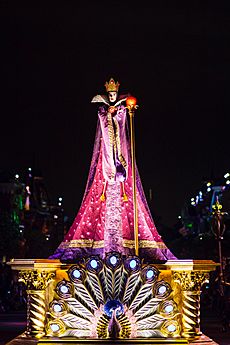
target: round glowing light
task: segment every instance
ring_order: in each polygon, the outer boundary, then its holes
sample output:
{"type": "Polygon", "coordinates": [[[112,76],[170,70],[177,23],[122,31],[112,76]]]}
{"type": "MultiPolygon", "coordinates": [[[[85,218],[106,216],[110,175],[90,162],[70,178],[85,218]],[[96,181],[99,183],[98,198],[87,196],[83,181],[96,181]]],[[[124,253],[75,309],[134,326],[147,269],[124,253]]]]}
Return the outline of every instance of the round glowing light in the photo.
{"type": "Polygon", "coordinates": [[[54,323],[55,324],[51,324],[50,327],[53,333],[54,332],[58,332],[60,330],[60,326],[59,325],[54,323]]]}
{"type": "Polygon", "coordinates": [[[146,273],[146,277],[149,279],[151,279],[154,275],[154,271],[151,269],[149,269],[146,273]]]}
{"type": "Polygon", "coordinates": [[[132,259],[129,264],[130,268],[134,269],[135,267],[136,269],[137,263],[135,259],[134,259],[132,259]]]}
{"type": "Polygon", "coordinates": [[[60,291],[65,294],[66,292],[67,294],[69,290],[67,286],[64,285],[60,287],[60,291]]]}
{"type": "Polygon", "coordinates": [[[166,313],[171,313],[173,310],[173,306],[171,305],[167,305],[164,309],[166,313]]]}
{"type": "Polygon", "coordinates": [[[209,182],[206,184],[208,188],[209,187],[211,186],[211,182],[209,182]]]}
{"type": "Polygon", "coordinates": [[[62,310],[62,306],[59,304],[55,304],[53,308],[54,311],[57,312],[61,312],[62,310]]]}
{"type": "Polygon", "coordinates": [[[92,268],[96,269],[98,265],[97,261],[94,259],[92,260],[91,260],[90,264],[92,268]]]}
{"type": "Polygon", "coordinates": [[[230,175],[229,173],[227,173],[224,175],[224,179],[225,177],[227,179],[230,175]]]}
{"type": "Polygon", "coordinates": [[[32,168],[28,168],[29,171],[32,171],[32,168]]]}
{"type": "Polygon", "coordinates": [[[111,256],[110,258],[110,262],[112,265],[116,265],[117,261],[118,261],[116,257],[117,256],[111,256]]]}
{"type": "Polygon", "coordinates": [[[230,180],[228,180],[227,179],[226,184],[230,184],[230,180]]]}
{"type": "Polygon", "coordinates": [[[211,190],[210,186],[209,188],[208,186],[207,191],[210,192],[211,190]]]}
{"type": "Polygon", "coordinates": [[[18,179],[19,177],[18,173],[17,175],[16,173],[15,178],[18,179]]]}
{"type": "Polygon", "coordinates": [[[135,97],[131,96],[126,99],[126,103],[127,107],[131,106],[129,107],[135,107],[137,102],[137,99],[135,97]]]}
{"type": "Polygon", "coordinates": [[[159,294],[161,294],[161,295],[165,293],[167,289],[166,286],[162,285],[163,286],[160,286],[158,290],[159,294]]]}
{"type": "Polygon", "coordinates": [[[170,324],[172,325],[167,326],[167,330],[170,332],[175,332],[176,330],[176,326],[174,324],[170,324]]]}
{"type": "Polygon", "coordinates": [[[59,197],[59,201],[62,201],[63,200],[62,197],[59,197]]]}
{"type": "Polygon", "coordinates": [[[80,279],[81,274],[79,270],[75,269],[73,272],[73,276],[78,279],[79,277],[80,279]]]}

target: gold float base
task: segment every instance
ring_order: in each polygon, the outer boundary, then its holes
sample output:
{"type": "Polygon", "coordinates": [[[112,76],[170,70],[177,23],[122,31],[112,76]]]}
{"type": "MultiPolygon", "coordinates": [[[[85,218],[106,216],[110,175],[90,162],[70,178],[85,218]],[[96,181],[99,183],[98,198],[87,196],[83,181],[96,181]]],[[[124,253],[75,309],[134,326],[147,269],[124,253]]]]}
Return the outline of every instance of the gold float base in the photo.
{"type": "Polygon", "coordinates": [[[220,345],[215,342],[210,338],[202,334],[198,339],[192,340],[188,340],[183,338],[171,339],[167,338],[161,339],[152,339],[154,338],[148,339],[121,339],[117,340],[105,339],[78,339],[68,338],[70,339],[65,338],[59,339],[61,338],[47,338],[37,339],[29,337],[24,334],[22,334],[10,341],[5,345],[36,345],[43,344],[50,345],[57,344],[62,345],[70,343],[77,345],[84,345],[88,344],[101,345],[118,345],[122,344],[137,345],[142,345],[146,344],[151,345],[151,344],[155,345],[166,344],[179,344],[202,345],[220,345]]]}

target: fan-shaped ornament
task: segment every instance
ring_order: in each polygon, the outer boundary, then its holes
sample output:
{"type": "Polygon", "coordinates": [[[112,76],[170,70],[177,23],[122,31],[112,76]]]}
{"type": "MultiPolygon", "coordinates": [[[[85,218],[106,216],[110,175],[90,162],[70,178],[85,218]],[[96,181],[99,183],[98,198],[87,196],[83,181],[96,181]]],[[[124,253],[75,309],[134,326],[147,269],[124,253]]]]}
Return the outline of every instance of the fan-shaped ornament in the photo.
{"type": "Polygon", "coordinates": [[[46,336],[86,338],[109,338],[113,339],[122,338],[175,337],[180,337],[180,316],[178,312],[176,303],[172,297],[172,290],[170,284],[162,279],[158,281],[159,271],[153,264],[142,265],[139,256],[130,256],[126,257],[117,252],[112,252],[107,254],[104,260],[96,256],[88,257],[84,263],[72,265],[68,271],[68,280],[60,280],[56,284],[54,299],[50,303],[46,331],[46,336]]]}

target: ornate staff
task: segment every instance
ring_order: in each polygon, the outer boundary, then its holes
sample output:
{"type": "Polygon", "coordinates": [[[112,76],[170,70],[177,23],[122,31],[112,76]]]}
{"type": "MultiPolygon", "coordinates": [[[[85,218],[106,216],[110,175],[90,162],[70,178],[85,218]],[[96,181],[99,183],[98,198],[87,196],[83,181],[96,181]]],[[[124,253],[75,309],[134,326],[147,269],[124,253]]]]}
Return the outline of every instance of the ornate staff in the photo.
{"type": "Polygon", "coordinates": [[[135,158],[135,142],[134,121],[134,116],[135,110],[138,106],[136,104],[136,98],[131,96],[126,99],[126,105],[129,113],[130,119],[130,124],[131,144],[131,156],[132,172],[133,192],[133,201],[134,221],[134,235],[135,253],[138,257],[139,252],[138,237],[138,215],[137,210],[136,189],[136,179],[135,158]]]}

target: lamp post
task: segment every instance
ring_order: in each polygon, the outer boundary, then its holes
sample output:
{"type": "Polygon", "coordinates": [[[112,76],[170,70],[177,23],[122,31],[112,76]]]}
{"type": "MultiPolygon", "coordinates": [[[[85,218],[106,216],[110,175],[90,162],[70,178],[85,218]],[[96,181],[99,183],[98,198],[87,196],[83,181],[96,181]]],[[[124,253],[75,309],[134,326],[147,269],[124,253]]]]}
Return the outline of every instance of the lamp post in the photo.
{"type": "Polygon", "coordinates": [[[138,257],[139,252],[138,237],[138,219],[136,193],[136,179],[135,158],[135,141],[134,122],[134,118],[135,110],[138,106],[136,104],[137,101],[135,97],[131,96],[126,99],[126,106],[128,110],[130,118],[130,125],[131,145],[131,156],[132,172],[133,192],[133,202],[134,222],[134,235],[135,253],[138,257]]]}

